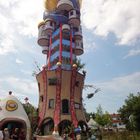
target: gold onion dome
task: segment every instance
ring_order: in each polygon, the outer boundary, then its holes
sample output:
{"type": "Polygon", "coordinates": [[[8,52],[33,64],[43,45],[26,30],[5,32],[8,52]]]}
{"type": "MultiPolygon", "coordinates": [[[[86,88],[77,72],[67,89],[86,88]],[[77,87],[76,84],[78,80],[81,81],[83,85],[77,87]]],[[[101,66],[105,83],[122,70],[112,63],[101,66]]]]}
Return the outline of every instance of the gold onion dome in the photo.
{"type": "Polygon", "coordinates": [[[57,64],[57,66],[61,66],[61,62],[57,62],[56,66],[57,64]]]}
{"type": "Polygon", "coordinates": [[[74,66],[72,67],[77,68],[77,65],[75,64],[72,65],[74,66]]]}
{"type": "Polygon", "coordinates": [[[44,0],[44,5],[46,10],[49,11],[54,11],[55,10],[57,6],[57,1],[59,0],[44,0]]]}

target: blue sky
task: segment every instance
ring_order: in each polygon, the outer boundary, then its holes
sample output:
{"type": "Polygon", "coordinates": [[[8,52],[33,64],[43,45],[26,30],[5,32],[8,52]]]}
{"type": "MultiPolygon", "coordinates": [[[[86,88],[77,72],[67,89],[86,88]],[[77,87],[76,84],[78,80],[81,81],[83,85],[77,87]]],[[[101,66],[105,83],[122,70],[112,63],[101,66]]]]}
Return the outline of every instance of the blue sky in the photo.
{"type": "MultiPolygon", "coordinates": [[[[139,10],[140,0],[135,0],[131,1],[125,0],[83,0],[81,12],[81,20],[83,29],[84,43],[84,54],[80,57],[86,65],[85,70],[88,72],[85,80],[85,84],[90,84],[102,90],[89,100],[85,99],[86,95],[94,91],[94,89],[88,89],[83,91],[84,102],[88,112],[95,112],[98,105],[101,104],[104,111],[106,110],[112,113],[117,111],[123,104],[129,93],[137,93],[140,89],[140,23],[140,8],[139,10]]],[[[43,9],[43,0],[23,0],[25,1],[17,0],[0,1],[0,66],[0,98],[4,98],[8,93],[9,90],[12,90],[14,95],[15,95],[22,101],[27,95],[32,103],[37,106],[38,102],[38,92],[36,79],[32,76],[33,70],[37,71],[35,64],[36,60],[41,68],[45,63],[45,56],[41,52],[41,48],[37,44],[37,24],[42,19],[43,9]]]]}

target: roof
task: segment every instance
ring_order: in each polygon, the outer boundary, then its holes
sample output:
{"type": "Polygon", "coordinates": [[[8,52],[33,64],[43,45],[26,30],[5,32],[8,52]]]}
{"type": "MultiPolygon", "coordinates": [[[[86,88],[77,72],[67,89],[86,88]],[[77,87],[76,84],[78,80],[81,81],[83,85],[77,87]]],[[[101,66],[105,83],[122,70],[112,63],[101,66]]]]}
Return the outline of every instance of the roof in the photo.
{"type": "Polygon", "coordinates": [[[92,119],[94,118],[90,117],[90,119],[88,123],[87,123],[89,127],[89,128],[94,129],[98,129],[98,125],[99,126],[97,122],[92,119]]]}
{"type": "Polygon", "coordinates": [[[111,117],[120,117],[120,114],[117,114],[113,113],[115,114],[110,114],[111,117]]]}

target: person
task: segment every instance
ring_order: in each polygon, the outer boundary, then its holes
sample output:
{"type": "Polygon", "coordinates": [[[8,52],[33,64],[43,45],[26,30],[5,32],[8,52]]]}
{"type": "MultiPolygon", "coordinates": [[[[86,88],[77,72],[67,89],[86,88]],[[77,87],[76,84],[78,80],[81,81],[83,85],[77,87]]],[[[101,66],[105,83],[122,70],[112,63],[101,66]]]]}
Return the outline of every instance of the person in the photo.
{"type": "Polygon", "coordinates": [[[25,130],[24,129],[21,129],[20,133],[19,131],[19,139],[17,140],[25,140],[26,138],[25,130]]]}
{"type": "Polygon", "coordinates": [[[3,137],[3,132],[4,131],[0,130],[0,140],[3,140],[4,135],[3,137]]]}
{"type": "Polygon", "coordinates": [[[16,127],[13,133],[12,132],[11,138],[14,140],[18,140],[19,133],[19,129],[17,128],[16,127]]]}
{"type": "Polygon", "coordinates": [[[76,133],[76,140],[81,140],[81,136],[79,132],[77,135],[76,133]]]}
{"type": "Polygon", "coordinates": [[[4,137],[4,140],[9,140],[10,138],[10,136],[8,128],[4,128],[4,134],[3,132],[4,137]]]}

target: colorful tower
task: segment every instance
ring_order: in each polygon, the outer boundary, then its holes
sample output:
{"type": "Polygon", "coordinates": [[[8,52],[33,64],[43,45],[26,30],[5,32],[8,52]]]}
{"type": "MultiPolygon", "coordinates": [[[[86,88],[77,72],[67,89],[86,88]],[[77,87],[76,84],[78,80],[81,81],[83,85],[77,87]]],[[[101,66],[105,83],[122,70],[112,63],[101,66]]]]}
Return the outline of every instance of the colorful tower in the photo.
{"type": "Polygon", "coordinates": [[[80,12],[81,0],[45,0],[45,10],[43,16],[43,21],[39,23],[38,28],[39,32],[38,37],[38,43],[42,48],[42,53],[46,55],[46,66],[44,66],[42,72],[38,73],[36,77],[38,82],[39,94],[39,119],[38,126],[44,136],[55,128],[57,128],[60,134],[69,126],[72,126],[76,128],[80,125],[83,129],[84,124],[86,127],[86,122],[83,111],[82,96],[82,92],[84,83],[85,75],[78,72],[77,67],[78,67],[75,63],[78,55],[79,56],[84,53],[83,46],[83,42],[82,31],[80,23],[80,12]]]}

